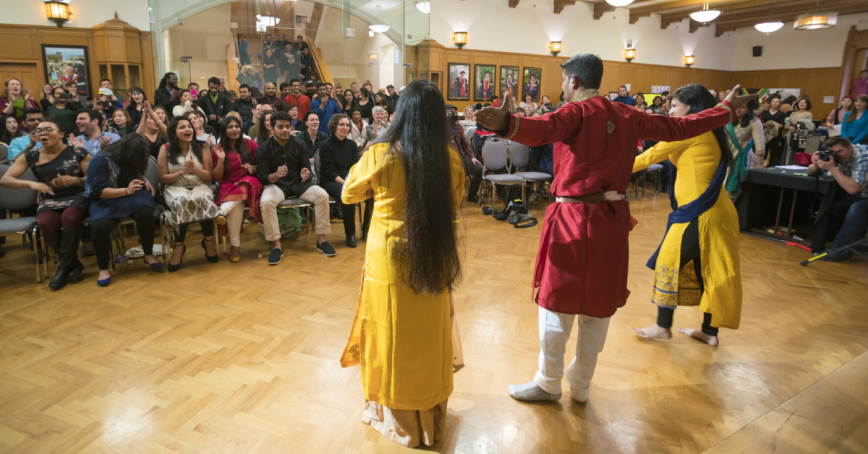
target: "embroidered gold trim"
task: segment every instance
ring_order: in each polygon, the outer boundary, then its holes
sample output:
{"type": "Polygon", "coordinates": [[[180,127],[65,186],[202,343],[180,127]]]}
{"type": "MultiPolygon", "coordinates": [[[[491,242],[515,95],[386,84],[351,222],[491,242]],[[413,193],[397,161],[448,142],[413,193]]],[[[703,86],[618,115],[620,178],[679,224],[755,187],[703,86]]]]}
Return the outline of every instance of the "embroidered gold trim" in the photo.
{"type": "Polygon", "coordinates": [[[597,89],[587,89],[575,95],[570,102],[581,102],[596,96],[602,96],[597,89]]]}
{"type": "Polygon", "coordinates": [[[521,117],[516,116],[514,117],[515,121],[515,124],[512,133],[508,136],[504,138],[508,140],[515,136],[518,133],[520,120],[521,117]]]}

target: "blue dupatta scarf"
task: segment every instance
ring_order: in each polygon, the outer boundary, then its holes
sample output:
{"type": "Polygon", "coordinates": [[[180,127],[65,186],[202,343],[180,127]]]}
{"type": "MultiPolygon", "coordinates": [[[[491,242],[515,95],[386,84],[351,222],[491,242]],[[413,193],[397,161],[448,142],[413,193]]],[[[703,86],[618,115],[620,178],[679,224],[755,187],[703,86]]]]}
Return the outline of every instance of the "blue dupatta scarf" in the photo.
{"type": "Polygon", "coordinates": [[[723,186],[726,175],[727,164],[725,159],[721,159],[721,161],[713,179],[708,187],[697,199],[678,208],[674,189],[677,176],[677,168],[670,161],[669,176],[670,180],[669,185],[669,194],[670,204],[673,210],[669,216],[665,235],[657,249],[645,265],[652,270],[656,269],[657,259],[661,248],[666,235],[673,224],[689,223],[711,208],[717,201],[723,186]]]}

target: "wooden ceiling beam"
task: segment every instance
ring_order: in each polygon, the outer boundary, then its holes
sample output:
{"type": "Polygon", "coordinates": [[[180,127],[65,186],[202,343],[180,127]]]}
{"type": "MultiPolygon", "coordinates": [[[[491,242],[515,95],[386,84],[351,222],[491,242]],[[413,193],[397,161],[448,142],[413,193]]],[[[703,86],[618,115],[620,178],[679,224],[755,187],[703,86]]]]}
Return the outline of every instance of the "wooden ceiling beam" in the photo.
{"type": "MultiPolygon", "coordinates": [[[[783,14],[793,16],[806,13],[815,10],[816,0],[792,0],[784,2],[777,0],[754,0],[752,1],[733,5],[723,10],[721,15],[712,22],[749,20],[754,17],[759,22],[767,20],[770,7],[775,6],[771,11],[775,16],[783,14]]],[[[690,10],[661,14],[661,28],[665,29],[672,23],[676,23],[690,17],[690,13],[695,12],[695,8],[690,10]]],[[[857,4],[864,4],[865,0],[828,0],[820,2],[819,9],[826,11],[835,11],[840,8],[857,4]]]]}
{"type": "Polygon", "coordinates": [[[575,4],[577,0],[554,0],[554,13],[556,14],[560,14],[563,10],[565,6],[571,6],[575,4]]]}
{"type": "MultiPolygon", "coordinates": [[[[716,20],[712,22],[716,27],[714,36],[718,37],[729,31],[733,31],[739,28],[752,27],[757,24],[768,21],[768,16],[743,20],[719,22],[716,20]]],[[[839,15],[844,15],[864,13],[868,12],[868,3],[863,2],[858,4],[851,4],[847,6],[835,8],[833,11],[838,12],[839,15]]],[[[778,21],[785,22],[785,27],[794,21],[795,17],[793,14],[783,15],[774,14],[771,18],[772,21],[778,21]]],[[[809,30],[804,33],[810,33],[809,30]]]]}
{"type": "Polygon", "coordinates": [[[604,13],[614,11],[616,10],[616,8],[602,0],[601,1],[594,3],[594,20],[598,20],[602,17],[604,13]]]}
{"type": "MultiPolygon", "coordinates": [[[[706,0],[673,0],[671,1],[656,2],[650,5],[636,2],[628,6],[630,10],[630,23],[633,24],[641,17],[647,17],[654,13],[664,13],[662,12],[686,8],[701,8],[706,0]]],[[[709,0],[710,6],[714,5],[719,6],[725,4],[729,4],[753,1],[755,0],[709,0]]]]}
{"type": "Polygon", "coordinates": [[[509,0],[509,7],[512,8],[516,8],[519,3],[519,0],[509,0]]]}

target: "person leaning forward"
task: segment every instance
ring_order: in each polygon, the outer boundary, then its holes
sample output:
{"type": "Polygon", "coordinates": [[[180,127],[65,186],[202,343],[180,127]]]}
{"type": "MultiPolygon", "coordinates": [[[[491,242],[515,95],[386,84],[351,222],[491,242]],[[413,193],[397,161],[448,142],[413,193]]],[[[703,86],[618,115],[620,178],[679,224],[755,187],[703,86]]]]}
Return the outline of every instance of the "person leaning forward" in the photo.
{"type": "Polygon", "coordinates": [[[256,154],[257,168],[263,188],[260,204],[265,231],[266,240],[272,243],[273,248],[269,256],[269,265],[279,264],[282,255],[281,236],[276,209],[280,203],[289,198],[299,198],[314,205],[316,218],[317,250],[330,257],[336,255],[335,249],[326,241],[326,234],[330,233],[329,197],[324,189],[312,183],[308,151],[303,142],[292,135],[291,117],[285,111],[272,114],[270,121],[275,134],[259,146],[256,154]]]}

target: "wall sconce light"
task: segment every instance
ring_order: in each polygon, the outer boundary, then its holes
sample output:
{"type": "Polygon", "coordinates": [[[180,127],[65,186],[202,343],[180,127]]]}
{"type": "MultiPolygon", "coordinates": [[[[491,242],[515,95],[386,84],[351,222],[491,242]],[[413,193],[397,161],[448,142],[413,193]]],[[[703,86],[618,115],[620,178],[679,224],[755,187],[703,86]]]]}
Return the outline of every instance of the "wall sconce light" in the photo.
{"type": "Polygon", "coordinates": [[[377,60],[377,56],[376,52],[370,52],[369,55],[369,66],[373,66],[374,65],[376,60],[377,60]]]}
{"type": "Polygon", "coordinates": [[[633,47],[628,47],[625,51],[625,58],[628,63],[632,61],[636,56],[636,51],[633,47]]]}
{"type": "Polygon", "coordinates": [[[695,56],[689,55],[691,56],[685,56],[684,62],[686,67],[688,67],[688,68],[695,63],[695,56]]]}
{"type": "Polygon", "coordinates": [[[45,2],[46,13],[48,19],[56,23],[58,27],[62,27],[64,23],[69,20],[69,9],[68,4],[57,0],[49,0],[45,2]]]}
{"type": "Polygon", "coordinates": [[[550,52],[551,52],[553,56],[557,56],[562,50],[562,42],[560,41],[551,41],[550,44],[550,52]]]}
{"type": "Polygon", "coordinates": [[[465,32],[455,32],[454,35],[454,42],[456,46],[460,49],[462,49],[465,44],[466,46],[467,40],[467,33],[465,32]]]}

